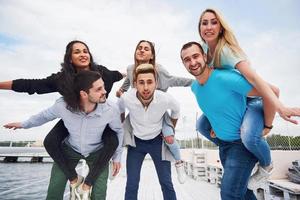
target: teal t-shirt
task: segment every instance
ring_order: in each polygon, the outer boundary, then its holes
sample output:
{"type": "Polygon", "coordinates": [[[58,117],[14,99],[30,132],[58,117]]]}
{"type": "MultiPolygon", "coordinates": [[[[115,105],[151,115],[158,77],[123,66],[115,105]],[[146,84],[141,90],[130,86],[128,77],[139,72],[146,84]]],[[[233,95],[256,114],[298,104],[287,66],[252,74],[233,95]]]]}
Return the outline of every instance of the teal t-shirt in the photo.
{"type": "MultiPolygon", "coordinates": [[[[244,60],[248,60],[243,56],[242,56],[235,54],[226,44],[222,49],[221,54],[221,58],[220,62],[221,66],[215,66],[213,65],[214,59],[207,65],[211,67],[213,66],[216,67],[220,67],[228,69],[232,69],[235,68],[236,64],[244,60]]],[[[208,52],[209,48],[208,48],[207,44],[203,43],[202,46],[205,53],[208,54],[208,52]]]]}
{"type": "Polygon", "coordinates": [[[246,108],[246,100],[247,94],[252,90],[252,86],[240,73],[235,70],[223,69],[215,69],[211,74],[208,80],[204,85],[200,85],[198,81],[194,81],[191,86],[192,91],[196,98],[198,104],[201,109],[205,115],[209,120],[216,135],[220,139],[226,141],[232,141],[240,139],[240,129],[243,118],[246,108]]]}

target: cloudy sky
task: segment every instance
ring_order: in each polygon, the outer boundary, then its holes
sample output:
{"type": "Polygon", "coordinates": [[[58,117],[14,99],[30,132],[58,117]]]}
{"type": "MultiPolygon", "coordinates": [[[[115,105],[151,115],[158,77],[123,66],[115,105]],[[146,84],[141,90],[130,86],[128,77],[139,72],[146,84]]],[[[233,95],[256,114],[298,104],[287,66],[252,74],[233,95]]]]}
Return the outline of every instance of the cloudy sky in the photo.
{"type": "MultiPolygon", "coordinates": [[[[157,53],[157,61],[165,67],[172,74],[179,76],[190,77],[181,63],[179,53],[182,44],[189,41],[200,41],[197,31],[197,25],[200,13],[206,8],[211,7],[220,10],[233,29],[242,47],[248,55],[253,67],[263,78],[281,89],[281,101],[287,105],[294,106],[300,106],[300,68],[299,52],[300,48],[300,2],[296,0],[277,0],[276,2],[269,0],[238,1],[234,0],[219,1],[215,0],[184,0],[142,0],[138,1],[128,0],[94,0],[80,1],[54,0],[50,2],[45,0],[14,0],[6,1],[0,0],[0,51],[1,67],[0,81],[22,78],[42,78],[59,71],[66,44],[70,41],[76,39],[83,40],[88,44],[96,62],[109,68],[125,72],[127,66],[133,62],[134,48],[139,40],[146,39],[154,42],[157,53]]],[[[9,91],[0,91],[0,140],[42,139],[56,122],[49,123],[41,127],[24,130],[13,131],[2,128],[3,124],[14,121],[21,121],[49,106],[58,98],[59,94],[33,95],[22,94],[9,91]]],[[[177,138],[183,138],[195,137],[195,119],[202,113],[196,104],[193,96],[188,88],[173,88],[168,91],[181,102],[182,118],[179,120],[177,138]]],[[[299,126],[291,125],[276,117],[274,132],[290,135],[299,135],[300,130],[299,126]]],[[[121,82],[115,85],[110,97],[114,100],[115,90],[120,86],[121,82]]]]}

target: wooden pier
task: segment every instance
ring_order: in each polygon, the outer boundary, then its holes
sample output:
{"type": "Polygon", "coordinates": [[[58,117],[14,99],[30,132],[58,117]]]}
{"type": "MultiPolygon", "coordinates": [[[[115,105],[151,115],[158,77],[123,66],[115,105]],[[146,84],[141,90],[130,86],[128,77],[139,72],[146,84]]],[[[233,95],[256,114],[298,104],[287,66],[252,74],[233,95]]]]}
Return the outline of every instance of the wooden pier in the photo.
{"type": "Polygon", "coordinates": [[[43,162],[45,157],[48,161],[50,160],[50,156],[49,155],[46,151],[44,147],[0,147],[0,161],[5,162],[43,162]]]}

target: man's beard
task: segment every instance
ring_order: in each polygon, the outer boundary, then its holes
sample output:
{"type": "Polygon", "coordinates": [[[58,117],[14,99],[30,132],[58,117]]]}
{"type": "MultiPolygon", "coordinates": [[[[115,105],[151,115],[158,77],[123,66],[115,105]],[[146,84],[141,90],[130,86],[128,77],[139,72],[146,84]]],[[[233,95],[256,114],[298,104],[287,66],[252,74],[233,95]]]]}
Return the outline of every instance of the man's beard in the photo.
{"type": "Polygon", "coordinates": [[[89,98],[89,102],[92,103],[96,103],[94,104],[101,103],[105,103],[106,101],[106,97],[102,97],[98,99],[97,99],[90,97],[89,98]]]}
{"type": "Polygon", "coordinates": [[[154,92],[147,97],[149,98],[144,98],[143,95],[139,94],[139,96],[142,100],[147,101],[151,100],[153,98],[154,94],[154,92]]]}
{"type": "Polygon", "coordinates": [[[198,69],[200,68],[201,69],[199,73],[196,74],[192,72],[194,70],[190,70],[190,73],[194,76],[198,76],[202,75],[205,70],[205,69],[207,65],[205,63],[204,66],[200,63],[200,67],[198,69]]]}
{"type": "Polygon", "coordinates": [[[152,101],[154,96],[154,91],[151,96],[150,94],[149,96],[146,100],[138,91],[137,94],[136,94],[138,99],[143,103],[141,104],[148,104],[152,101]]]}

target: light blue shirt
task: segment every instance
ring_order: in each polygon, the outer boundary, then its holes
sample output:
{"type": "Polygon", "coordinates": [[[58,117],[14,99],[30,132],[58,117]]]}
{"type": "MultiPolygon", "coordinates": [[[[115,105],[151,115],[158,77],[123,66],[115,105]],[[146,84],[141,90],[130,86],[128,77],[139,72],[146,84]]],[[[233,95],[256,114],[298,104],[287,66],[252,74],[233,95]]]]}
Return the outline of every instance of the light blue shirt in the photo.
{"type": "Polygon", "coordinates": [[[246,108],[246,100],[247,94],[251,91],[252,87],[248,81],[241,75],[235,70],[217,69],[213,70],[208,80],[204,85],[200,85],[198,81],[195,80],[192,84],[191,88],[196,98],[198,104],[201,109],[210,122],[214,131],[219,139],[226,141],[232,141],[240,139],[240,128],[246,108]]]}
{"type": "MultiPolygon", "coordinates": [[[[245,56],[239,55],[235,53],[226,45],[225,44],[221,51],[220,58],[220,62],[221,66],[214,66],[214,59],[212,59],[208,66],[212,67],[219,67],[229,69],[234,69],[237,64],[242,61],[247,60],[247,59],[245,56]]],[[[206,54],[208,54],[209,49],[207,45],[208,44],[204,44],[206,43],[202,44],[203,49],[206,54]]]]}
{"type": "Polygon", "coordinates": [[[92,112],[88,114],[81,112],[76,113],[72,112],[66,108],[66,104],[63,99],[64,98],[59,98],[54,105],[47,109],[42,111],[39,113],[30,117],[30,118],[22,123],[22,128],[29,128],[39,126],[49,121],[51,121],[57,118],[61,118],[69,132],[69,135],[66,139],[66,143],[70,146],[76,151],[86,157],[91,153],[96,151],[103,147],[102,136],[105,128],[108,123],[109,127],[116,132],[119,140],[119,145],[115,153],[112,158],[115,162],[120,162],[121,158],[122,151],[123,133],[123,129],[122,124],[120,118],[120,113],[117,105],[112,102],[106,101],[105,103],[97,104],[96,109],[92,112]]]}

